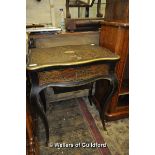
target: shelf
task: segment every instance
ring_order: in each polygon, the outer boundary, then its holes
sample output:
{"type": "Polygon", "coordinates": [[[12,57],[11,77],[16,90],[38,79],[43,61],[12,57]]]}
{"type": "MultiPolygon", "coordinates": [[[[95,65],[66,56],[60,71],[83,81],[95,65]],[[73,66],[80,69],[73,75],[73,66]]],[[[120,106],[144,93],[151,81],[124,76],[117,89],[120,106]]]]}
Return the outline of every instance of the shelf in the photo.
{"type": "Polygon", "coordinates": [[[129,93],[125,93],[121,95],[122,94],[119,94],[117,107],[118,106],[119,107],[125,106],[129,106],[129,93]]]}
{"type": "Polygon", "coordinates": [[[129,89],[127,88],[122,88],[119,94],[120,95],[124,95],[129,94],[129,89]]]}
{"type": "Polygon", "coordinates": [[[110,113],[106,113],[106,117],[107,121],[113,121],[117,120],[121,118],[127,118],[129,115],[129,111],[128,110],[124,110],[122,111],[110,113]]]}

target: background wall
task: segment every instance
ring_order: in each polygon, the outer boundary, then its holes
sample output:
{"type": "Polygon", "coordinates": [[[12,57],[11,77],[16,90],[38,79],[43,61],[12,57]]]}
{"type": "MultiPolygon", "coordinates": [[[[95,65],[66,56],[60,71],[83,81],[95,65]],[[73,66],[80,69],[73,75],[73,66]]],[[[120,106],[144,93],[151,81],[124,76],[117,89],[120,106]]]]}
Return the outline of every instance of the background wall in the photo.
{"type": "MultiPolygon", "coordinates": [[[[66,5],[66,0],[42,0],[39,2],[36,0],[26,0],[26,24],[51,24],[54,26],[59,27],[60,17],[60,13],[59,9],[63,8],[65,14],[66,14],[66,10],[65,3],[66,5]]],[[[72,18],[77,18],[78,16],[78,9],[76,8],[70,8],[70,12],[72,16],[72,18]]],[[[96,17],[96,9],[97,5],[95,4],[90,9],[90,17],[96,17]]],[[[85,9],[83,8],[81,8],[81,17],[84,17],[85,13],[85,9]]],[[[102,4],[102,10],[103,16],[104,18],[105,10],[105,4],[102,4]]],[[[106,3],[106,0],[102,0],[102,3],[106,3]]],[[[98,1],[96,0],[95,2],[95,3],[98,1]]]]}
{"type": "Polygon", "coordinates": [[[26,0],[26,21],[27,19],[26,23],[29,24],[36,23],[34,24],[43,23],[47,23],[51,22],[50,11],[50,9],[49,0],[41,0],[41,2],[39,2],[36,0],[26,0]]]}

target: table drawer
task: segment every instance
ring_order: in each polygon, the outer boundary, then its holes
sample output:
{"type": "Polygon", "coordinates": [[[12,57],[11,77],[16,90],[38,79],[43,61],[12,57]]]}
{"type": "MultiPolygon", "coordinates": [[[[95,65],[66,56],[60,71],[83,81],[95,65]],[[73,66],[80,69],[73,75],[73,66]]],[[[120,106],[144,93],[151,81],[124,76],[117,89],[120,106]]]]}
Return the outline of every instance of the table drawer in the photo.
{"type": "Polygon", "coordinates": [[[75,81],[73,82],[85,80],[93,78],[104,75],[108,75],[109,70],[109,66],[105,64],[96,64],[98,65],[81,66],[69,68],[53,70],[49,71],[45,71],[41,72],[38,73],[39,85],[42,85],[52,83],[68,82],[75,81]]]}

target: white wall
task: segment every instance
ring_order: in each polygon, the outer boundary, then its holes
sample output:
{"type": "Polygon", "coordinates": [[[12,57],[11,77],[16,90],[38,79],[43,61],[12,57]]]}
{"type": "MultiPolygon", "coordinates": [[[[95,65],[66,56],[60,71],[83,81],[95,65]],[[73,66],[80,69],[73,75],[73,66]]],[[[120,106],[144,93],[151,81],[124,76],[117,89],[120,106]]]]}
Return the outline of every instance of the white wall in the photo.
{"type": "Polygon", "coordinates": [[[26,0],[26,19],[27,19],[26,23],[28,24],[32,24],[32,23],[36,24],[41,23],[47,23],[51,22],[50,11],[50,9],[49,0],[41,0],[41,2],[39,2],[36,0],[26,0]]]}
{"type": "MultiPolygon", "coordinates": [[[[52,24],[55,26],[59,27],[60,16],[60,12],[59,9],[62,8],[64,9],[64,13],[66,14],[66,10],[65,3],[66,5],[66,0],[42,0],[39,2],[36,0],[26,0],[26,19],[27,19],[26,23],[29,24],[52,24]]],[[[70,12],[72,16],[72,18],[77,18],[78,16],[78,9],[76,8],[70,8],[70,12]]],[[[96,4],[94,4],[93,7],[90,8],[90,17],[96,17],[96,4]]],[[[83,8],[81,8],[81,17],[84,17],[85,15],[85,9],[83,8]]],[[[102,5],[102,9],[103,15],[104,17],[105,11],[105,5],[102,5]]],[[[102,0],[102,2],[106,2],[106,0],[102,0]]]]}

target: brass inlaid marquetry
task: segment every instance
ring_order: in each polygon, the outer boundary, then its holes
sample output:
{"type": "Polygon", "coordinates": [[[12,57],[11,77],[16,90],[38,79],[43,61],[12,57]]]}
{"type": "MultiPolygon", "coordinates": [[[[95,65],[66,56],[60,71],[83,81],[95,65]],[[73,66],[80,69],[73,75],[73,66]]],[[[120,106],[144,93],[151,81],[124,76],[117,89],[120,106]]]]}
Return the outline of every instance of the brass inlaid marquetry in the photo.
{"type": "Polygon", "coordinates": [[[69,82],[73,81],[75,82],[89,79],[104,75],[108,75],[109,66],[105,64],[99,64],[97,65],[93,65],[78,67],[62,69],[53,70],[49,71],[43,71],[38,73],[39,84],[40,86],[46,84],[62,82],[69,82]]]}
{"type": "Polygon", "coordinates": [[[85,64],[91,62],[101,61],[106,60],[118,60],[120,57],[109,50],[105,48],[95,45],[71,45],[67,46],[63,46],[47,48],[37,48],[31,49],[28,59],[27,68],[27,70],[34,70],[48,67],[59,66],[65,66],[74,65],[85,64]]]}

